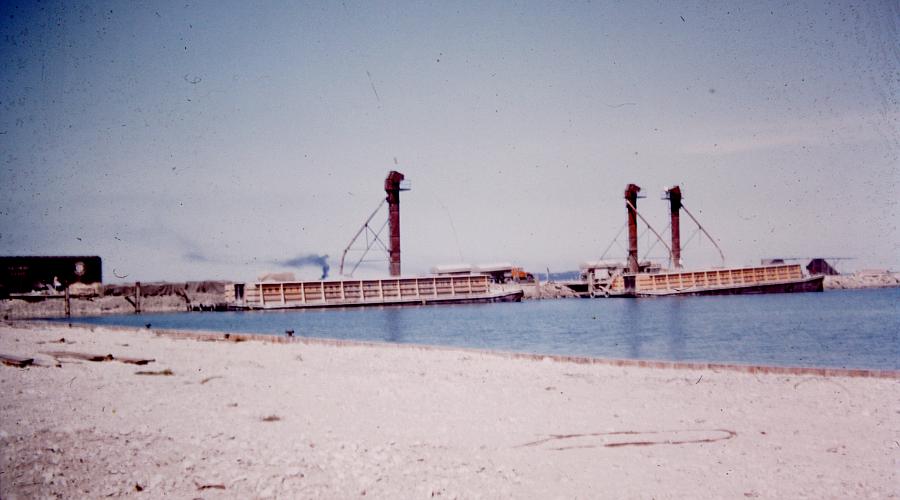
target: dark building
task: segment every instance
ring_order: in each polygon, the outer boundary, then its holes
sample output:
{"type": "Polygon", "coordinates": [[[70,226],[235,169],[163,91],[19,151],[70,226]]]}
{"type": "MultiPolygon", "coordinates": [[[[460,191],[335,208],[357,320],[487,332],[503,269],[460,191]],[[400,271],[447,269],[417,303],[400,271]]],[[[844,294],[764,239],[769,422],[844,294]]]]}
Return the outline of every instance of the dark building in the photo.
{"type": "Polygon", "coordinates": [[[75,283],[93,284],[102,282],[102,265],[100,256],[17,256],[15,257],[0,257],[0,297],[4,297],[12,293],[25,293],[36,290],[44,290],[51,288],[63,287],[75,283]]]}
{"type": "Polygon", "coordinates": [[[807,271],[812,275],[836,275],[841,274],[831,266],[825,259],[819,258],[813,258],[810,262],[806,267],[807,271]]]}

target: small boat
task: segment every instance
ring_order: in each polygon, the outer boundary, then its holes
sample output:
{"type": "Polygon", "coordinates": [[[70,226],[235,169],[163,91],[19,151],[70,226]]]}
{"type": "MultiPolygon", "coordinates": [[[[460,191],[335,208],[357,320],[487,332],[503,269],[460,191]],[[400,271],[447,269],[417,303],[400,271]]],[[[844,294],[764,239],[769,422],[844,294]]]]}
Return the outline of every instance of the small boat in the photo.
{"type": "Polygon", "coordinates": [[[524,294],[522,287],[492,283],[489,275],[463,275],[459,276],[441,276],[407,277],[361,280],[301,281],[260,281],[253,283],[235,283],[226,286],[226,302],[231,310],[256,310],[405,305],[458,304],[467,303],[520,302],[524,294]]]}

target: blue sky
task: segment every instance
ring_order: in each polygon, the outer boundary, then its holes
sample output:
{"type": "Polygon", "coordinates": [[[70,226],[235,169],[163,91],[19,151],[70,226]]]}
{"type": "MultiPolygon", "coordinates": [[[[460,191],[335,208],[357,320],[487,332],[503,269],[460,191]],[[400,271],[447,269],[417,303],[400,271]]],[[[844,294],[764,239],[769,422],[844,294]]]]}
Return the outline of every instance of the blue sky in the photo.
{"type": "MultiPolygon", "coordinates": [[[[224,2],[133,3],[109,2],[5,2],[0,11],[0,51],[5,62],[0,87],[0,181],[0,255],[95,254],[104,258],[105,280],[116,281],[112,269],[129,280],[248,279],[300,254],[327,254],[335,268],[342,250],[383,196],[382,181],[391,168],[404,172],[414,188],[402,197],[403,271],[420,274],[438,263],[513,261],[535,271],[575,269],[581,261],[597,259],[625,221],[622,191],[629,181],[641,185],[648,196],[638,207],[659,231],[667,226],[666,204],[658,199],[664,185],[682,184],[686,205],[717,239],[731,265],[757,263],[761,257],[848,256],[843,268],[900,267],[898,183],[900,59],[897,2],[654,3],[593,1],[576,3],[224,2]]],[[[687,266],[718,264],[713,246],[696,236],[683,251],[687,266]]],[[[299,276],[318,277],[318,269],[297,269],[299,276]]],[[[387,264],[373,264],[367,271],[386,274],[387,264]]],[[[624,258],[624,250],[615,244],[608,257],[624,258]]],[[[695,230],[684,222],[684,240],[695,230]]],[[[663,258],[659,244],[650,257],[663,258]]]]}

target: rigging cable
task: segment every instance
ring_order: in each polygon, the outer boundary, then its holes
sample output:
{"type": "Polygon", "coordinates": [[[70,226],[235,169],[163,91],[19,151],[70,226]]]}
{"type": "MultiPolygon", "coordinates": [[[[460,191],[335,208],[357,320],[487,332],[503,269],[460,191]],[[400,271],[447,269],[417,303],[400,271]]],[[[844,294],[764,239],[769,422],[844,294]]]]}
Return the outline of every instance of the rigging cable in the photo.
{"type": "Polygon", "coordinates": [[[688,214],[691,219],[697,224],[699,230],[703,232],[716,248],[720,256],[722,263],[723,268],[725,264],[725,258],[724,254],[721,249],[715,241],[707,231],[703,227],[699,222],[682,203],[681,209],[688,214]]]}
{"type": "Polygon", "coordinates": [[[601,261],[605,259],[606,255],[611,248],[614,244],[618,243],[618,239],[622,232],[627,225],[627,221],[618,231],[616,235],[602,254],[598,260],[601,261]]]}

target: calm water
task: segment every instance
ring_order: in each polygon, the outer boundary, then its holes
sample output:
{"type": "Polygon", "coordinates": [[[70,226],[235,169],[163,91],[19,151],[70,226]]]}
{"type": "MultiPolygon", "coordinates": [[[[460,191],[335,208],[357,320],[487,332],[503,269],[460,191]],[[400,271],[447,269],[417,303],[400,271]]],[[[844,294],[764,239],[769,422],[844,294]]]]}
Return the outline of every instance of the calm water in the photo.
{"type": "Polygon", "coordinates": [[[196,329],[278,335],[291,328],[299,336],[471,347],[513,351],[620,358],[778,365],[886,369],[900,369],[900,289],[747,296],[591,300],[585,299],[534,301],[519,303],[262,312],[174,313],[80,318],[76,321],[102,325],[151,326],[168,329],[196,329]]]}

